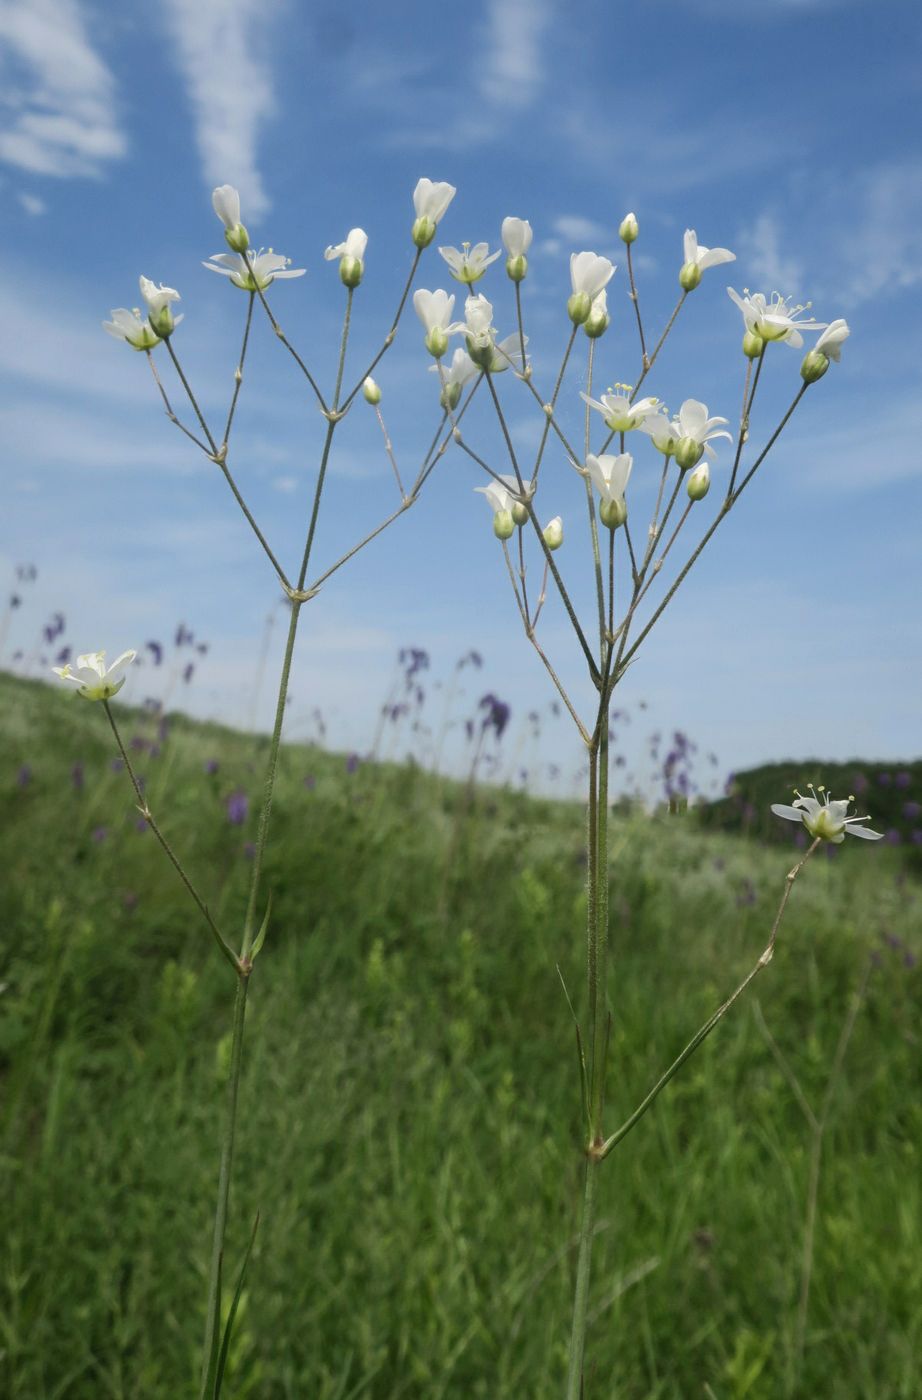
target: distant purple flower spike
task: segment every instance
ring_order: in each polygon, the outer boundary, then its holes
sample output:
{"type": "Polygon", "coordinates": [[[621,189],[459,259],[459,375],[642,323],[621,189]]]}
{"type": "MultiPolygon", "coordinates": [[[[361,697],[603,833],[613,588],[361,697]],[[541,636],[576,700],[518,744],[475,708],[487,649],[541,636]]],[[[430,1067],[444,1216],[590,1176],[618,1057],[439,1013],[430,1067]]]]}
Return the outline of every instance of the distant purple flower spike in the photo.
{"type": "Polygon", "coordinates": [[[183,681],[188,684],[191,680],[194,673],[194,663],[188,663],[184,669],[182,675],[183,681]]]}
{"type": "Polygon", "coordinates": [[[186,627],[184,623],[180,623],[175,634],[175,644],[177,648],[187,644],[191,645],[194,640],[193,633],[186,627]]]}
{"type": "Polygon", "coordinates": [[[74,790],[78,792],[83,790],[85,778],[84,766],[82,762],[78,761],[73,764],[71,772],[71,779],[74,790]]]}
{"type": "Polygon", "coordinates": [[[904,803],[902,809],[903,816],[909,820],[913,820],[918,817],[922,809],[922,805],[916,801],[912,800],[904,803]]]}
{"type": "Polygon", "coordinates": [[[32,781],[33,771],[30,765],[24,763],[18,770],[16,781],[17,785],[20,789],[26,789],[32,781]]]}
{"type": "Polygon", "coordinates": [[[22,601],[20,596],[14,593],[10,596],[9,605],[12,610],[20,607],[22,601]]]}
{"type": "Polygon", "coordinates": [[[895,781],[895,785],[899,788],[904,790],[910,786],[911,782],[911,776],[907,771],[903,770],[896,774],[895,781]]]}
{"type": "Polygon", "coordinates": [[[206,760],[203,766],[206,774],[214,774],[218,772],[219,768],[219,764],[217,760],[213,758],[206,760]]]}
{"type": "Polygon", "coordinates": [[[316,779],[314,775],[310,774],[304,777],[304,787],[310,791],[314,790],[316,786],[316,779]]]}
{"type": "Polygon", "coordinates": [[[146,644],[146,649],[150,652],[152,661],[155,666],[161,666],[163,658],[163,646],[158,642],[149,640],[146,644]]]}
{"type": "Polygon", "coordinates": [[[117,757],[110,760],[110,769],[114,772],[119,772],[123,770],[124,766],[124,762],[121,757],[117,757]]]}
{"type": "Polygon", "coordinates": [[[71,646],[64,646],[58,653],[55,659],[57,665],[64,666],[69,662],[72,652],[71,646]]]}
{"type": "Polygon", "coordinates": [[[227,798],[226,804],[227,818],[232,825],[241,825],[246,821],[249,807],[249,800],[247,796],[242,790],[238,789],[227,798]]]}
{"type": "Polygon", "coordinates": [[[360,764],[360,759],[358,754],[354,752],[348,755],[346,762],[346,771],[349,775],[355,773],[360,764]]]}
{"type": "Polygon", "coordinates": [[[913,844],[922,845],[922,830],[918,829],[914,829],[911,834],[911,840],[913,844]]]}
{"type": "Polygon", "coordinates": [[[884,772],[878,773],[878,784],[885,787],[890,786],[892,781],[891,774],[884,772]]]}
{"type": "Polygon", "coordinates": [[[140,834],[146,833],[148,829],[148,824],[145,818],[140,817],[135,820],[136,831],[140,834]]]}
{"type": "Polygon", "coordinates": [[[126,891],[123,896],[123,906],[128,913],[133,912],[137,907],[139,900],[139,895],[133,891],[126,891]]]}
{"type": "Polygon", "coordinates": [[[197,643],[196,649],[199,655],[203,655],[207,654],[209,647],[209,643],[197,643]]]}
{"type": "Polygon", "coordinates": [[[244,845],[243,849],[243,853],[246,858],[251,860],[255,857],[256,849],[255,843],[251,841],[247,841],[244,845]]]}
{"type": "Polygon", "coordinates": [[[903,964],[908,970],[912,970],[916,967],[918,959],[914,953],[908,950],[904,953],[903,960],[903,964]]]}
{"type": "Polygon", "coordinates": [[[105,826],[97,826],[92,832],[92,839],[95,843],[100,844],[106,840],[109,832],[105,826]]]}
{"type": "Polygon", "coordinates": [[[888,844],[895,845],[901,844],[901,834],[896,828],[892,828],[887,831],[885,839],[888,844]]]}

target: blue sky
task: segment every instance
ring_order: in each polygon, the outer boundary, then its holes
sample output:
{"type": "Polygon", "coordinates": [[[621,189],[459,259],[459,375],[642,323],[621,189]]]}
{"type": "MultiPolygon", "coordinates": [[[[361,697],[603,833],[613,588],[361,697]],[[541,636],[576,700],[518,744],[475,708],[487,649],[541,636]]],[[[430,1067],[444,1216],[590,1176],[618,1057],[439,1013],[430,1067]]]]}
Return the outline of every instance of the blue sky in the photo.
{"type": "MultiPolygon", "coordinates": [[[[224,245],[209,191],[224,180],[240,186],[252,242],[280,249],[308,274],[269,293],[283,326],[326,385],[331,379],[344,293],[322,250],[359,224],[370,234],[347,378],[379,344],[410,262],[411,191],[421,174],[459,187],[435,242],[497,241],[504,215],[528,217],[536,232],[523,299],[536,383],[547,395],[568,334],[568,254],[589,247],[619,264],[608,296],[614,324],[600,344],[595,388],[636,378],[638,354],[617,223],[632,208],[642,224],[635,259],[647,332],[656,335],[675,303],[684,227],[737,253],[737,263],[707,271],[647,385],[672,408],[692,396],[733,421],[742,393],[741,321],[726,285],[809,298],[820,321],[846,316],[853,331],[840,363],[810,392],[758,480],[723,526],[624,682],[621,704],[647,707],[631,732],[684,727],[728,769],[792,755],[908,757],[919,753],[919,355],[912,350],[922,306],[922,146],[919,128],[922,23],[915,0],[650,0],[642,5],[485,0],[448,12],[426,3],[340,7],[250,0],[165,0],[157,7],[72,0],[3,0],[0,4],[0,202],[7,270],[0,289],[4,507],[0,521],[0,579],[28,560],[39,567],[6,644],[29,652],[44,619],[60,608],[75,648],[119,650],[172,634],[181,619],[211,644],[193,685],[176,693],[192,711],[243,723],[252,711],[252,672],[278,589],[219,475],[164,418],[144,360],[101,332],[111,307],[136,305],[138,273],[179,288],[186,317],[174,343],[210,419],[227,410],[246,297],[200,264],[224,245]]],[[[317,704],[336,747],[367,748],[400,646],[426,647],[441,678],[474,646],[486,663],[467,691],[494,690],[521,716],[553,698],[547,678],[524,639],[473,463],[449,452],[417,505],[307,607],[293,684],[291,733],[305,732],[317,704]]],[[[296,570],[323,425],[297,372],[258,318],[230,457],[243,491],[278,553],[296,570]]],[[[359,400],[339,434],[321,519],[318,564],[334,558],[397,503],[372,412],[359,400]]],[[[437,423],[436,387],[412,312],[378,374],[398,461],[410,476],[437,423]]],[[[563,514],[568,537],[556,559],[589,617],[593,601],[580,482],[558,451],[547,460],[538,514],[563,514]]],[[[753,420],[753,447],[771,431],[798,386],[799,353],[772,346],[753,420]]],[[[548,602],[541,639],[586,712],[590,695],[560,607],[548,602]]],[[[503,398],[523,454],[539,431],[528,391],[504,376],[503,398]]],[[[659,461],[643,441],[628,498],[641,535],[659,461]]],[[[513,329],[511,290],[500,260],[482,283],[502,332],[513,329]]],[[[585,341],[560,409],[567,431],[580,432],[585,341]]],[[[545,758],[575,765],[579,741],[562,723],[545,733],[545,758]]],[[[434,246],[425,254],[417,286],[455,288],[434,246]]],[[[282,626],[276,625],[256,715],[267,724],[282,626]]],[[[505,470],[493,426],[481,415],[471,440],[505,470]]],[[[156,689],[151,671],[130,681],[136,699],[156,689]]],[[[713,473],[718,487],[729,468],[726,443],[713,473]]],[[[696,518],[709,521],[716,488],[696,518]]]]}

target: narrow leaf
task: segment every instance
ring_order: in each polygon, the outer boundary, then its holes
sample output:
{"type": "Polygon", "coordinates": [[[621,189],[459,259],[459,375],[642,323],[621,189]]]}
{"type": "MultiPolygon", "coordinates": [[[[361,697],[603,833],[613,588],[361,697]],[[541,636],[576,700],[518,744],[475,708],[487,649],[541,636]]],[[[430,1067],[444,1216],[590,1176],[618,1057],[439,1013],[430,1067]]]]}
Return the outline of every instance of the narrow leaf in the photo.
{"type": "Polygon", "coordinates": [[[219,1400],[228,1356],[232,1330],[243,1289],[247,1267],[255,1240],[260,1218],[259,1212],[257,1211],[230,1308],[218,1357],[214,1383],[213,1400],[219,1400]]]}

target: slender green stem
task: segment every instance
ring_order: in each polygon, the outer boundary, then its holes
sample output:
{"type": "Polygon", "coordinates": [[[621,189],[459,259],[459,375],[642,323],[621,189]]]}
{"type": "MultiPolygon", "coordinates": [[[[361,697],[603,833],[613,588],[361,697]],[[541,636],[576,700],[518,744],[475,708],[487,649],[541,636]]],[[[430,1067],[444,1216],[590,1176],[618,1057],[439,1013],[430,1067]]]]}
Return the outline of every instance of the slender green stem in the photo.
{"type": "Polygon", "coordinates": [[[768,943],[754,966],[732,994],[703,1025],[630,1116],[603,1144],[599,1152],[600,1159],[604,1159],[644,1115],[663,1089],[743,993],[754,979],[772,960],[776,939],[794,883],[798,875],[820,844],[820,838],[816,838],[801,859],[786,876],[784,892],[770,932],[768,943]]]}
{"type": "Polygon", "coordinates": [[[322,412],[327,413],[327,406],[321,390],[304,361],[285,336],[279,323],[275,317],[266,298],[264,289],[256,282],[249,253],[245,251],[242,255],[250,276],[256,289],[256,293],[265,312],[275,334],[295,361],[308,381],[317,399],[322,412]]]}
{"type": "Polygon", "coordinates": [[[633,303],[636,315],[642,356],[642,367],[645,371],[649,366],[643,327],[639,306],[639,302],[633,270],[631,245],[629,242],[626,246],[626,254],[630,288],[629,296],[633,303]]]}
{"type": "Polygon", "coordinates": [[[748,391],[749,382],[752,369],[752,361],[747,358],[747,369],[744,390],[744,397],[736,450],[727,493],[728,497],[732,497],[734,489],[743,447],[748,437],[749,419],[766,353],[767,343],[763,343],[752,382],[751,391],[748,391]]]}
{"type": "Polygon", "coordinates": [[[584,1394],[583,1381],[583,1364],[588,1316],[592,1250],[596,1209],[596,1187],[600,1163],[590,1155],[586,1160],[573,1317],[569,1358],[566,1400],[581,1400],[584,1394]]]}
{"type": "Polygon", "coordinates": [[[222,439],[222,445],[226,448],[228,443],[242,382],[244,362],[246,356],[252,320],[255,293],[249,292],[244,332],[240,354],[236,371],[234,388],[222,439]]]}
{"type": "Polygon", "coordinates": [[[151,351],[147,350],[146,355],[156,386],[161,396],[168,419],[207,456],[211,455],[209,447],[180,421],[172,407],[156,368],[151,351]]]}
{"type": "Polygon", "coordinates": [[[638,392],[647,375],[652,368],[669,335],[689,293],[683,290],[674,310],[652,354],[644,367],[630,396],[632,402],[636,397],[638,392]]]}
{"type": "Polygon", "coordinates": [[[205,419],[172,345],[172,336],[164,342],[175,369],[197,418],[213,455],[217,455],[218,447],[209,429],[205,419]]]}
{"type": "Polygon", "coordinates": [[[515,281],[515,293],[517,326],[519,337],[522,373],[524,374],[527,368],[526,355],[526,349],[523,320],[521,300],[521,281],[515,281]]]}
{"type": "Polygon", "coordinates": [[[259,543],[270,562],[283,586],[286,590],[291,587],[287,575],[257,523],[238,488],[225,459],[222,457],[217,463],[233,495],[259,543]]]}
{"type": "Polygon", "coordinates": [[[231,947],[224,938],[211,915],[206,904],[192,884],[183,867],[150,811],[142,786],[133,768],[108,701],[104,699],[103,706],[108,720],[139,804],[139,810],[206,922],[215,939],[222,954],[235,970],[239,970],[238,960],[231,947]]]}
{"type": "Polygon", "coordinates": [[[235,1140],[249,972],[242,969],[238,975],[234,1009],[231,1053],[227,1087],[227,1105],[224,1138],[219,1167],[217,1198],[210,1265],[200,1384],[200,1400],[206,1400],[206,1385],[220,1311],[219,1295],[235,1140]]]}
{"type": "Polygon", "coordinates": [[[422,250],[416,247],[415,255],[392,322],[381,349],[377,352],[366,370],[358,379],[355,386],[347,396],[342,405],[343,410],[347,409],[356,395],[362,387],[366,378],[370,376],[392,344],[421,258],[422,250]]]}
{"type": "MultiPolygon", "coordinates": [[[[604,648],[606,627],[604,589],[597,519],[591,481],[587,473],[584,477],[593,556],[593,565],[595,577],[600,641],[600,647],[604,648]]],[[[591,397],[594,362],[595,339],[590,337],[587,361],[587,398],[591,397]]],[[[590,449],[591,411],[590,404],[585,402],[584,459],[588,458],[590,449]]]]}

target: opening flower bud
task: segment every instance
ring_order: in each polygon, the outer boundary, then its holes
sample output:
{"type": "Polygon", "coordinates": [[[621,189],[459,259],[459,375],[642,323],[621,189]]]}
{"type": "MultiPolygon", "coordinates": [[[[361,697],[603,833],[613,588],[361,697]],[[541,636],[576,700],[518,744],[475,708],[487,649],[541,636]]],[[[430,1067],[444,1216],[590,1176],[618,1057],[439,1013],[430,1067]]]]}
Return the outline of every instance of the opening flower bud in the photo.
{"type": "Polygon", "coordinates": [[[680,270],[679,277],[680,286],[687,292],[696,289],[701,280],[701,269],[697,262],[686,262],[680,270]]]}
{"type": "Polygon", "coordinates": [[[612,499],[601,499],[599,507],[599,513],[601,521],[607,528],[614,530],[623,525],[627,519],[627,508],[625,499],[621,497],[612,499]]]}
{"type": "Polygon", "coordinates": [[[512,507],[512,517],[515,524],[520,527],[525,525],[529,518],[528,508],[523,503],[515,502],[512,507]]]}
{"type": "Polygon", "coordinates": [[[582,291],[573,293],[569,298],[567,304],[568,315],[575,325],[583,325],[589,316],[592,306],[591,298],[587,292],[582,291]]]}
{"type": "Polygon", "coordinates": [[[639,232],[639,226],[635,214],[631,211],[622,221],[619,227],[619,236],[625,244],[629,244],[637,239],[639,232]]]}
{"type": "Polygon", "coordinates": [[[455,382],[444,386],[440,395],[440,403],[441,407],[451,412],[457,407],[461,397],[462,387],[460,383],[455,382]]]}
{"type": "Polygon", "coordinates": [[[507,540],[512,537],[515,527],[512,512],[508,510],[501,510],[494,513],[493,524],[494,535],[500,540],[507,540]]]}
{"type": "Polygon", "coordinates": [[[807,353],[802,363],[800,372],[805,384],[811,384],[817,382],[826,372],[829,366],[829,359],[820,351],[813,349],[807,353]]]}
{"type": "Polygon", "coordinates": [[[506,263],[506,271],[509,278],[513,281],[517,283],[521,282],[525,278],[527,271],[527,259],[524,255],[521,254],[508,257],[506,263]]]}
{"type": "Polygon", "coordinates": [[[382,395],[380,387],[373,378],[367,376],[363,382],[363,396],[368,403],[373,406],[377,406],[381,401],[382,395]]]}
{"type": "Polygon", "coordinates": [[[547,546],[551,551],[555,551],[562,545],[563,539],[563,527],[562,518],[559,516],[551,520],[545,527],[542,533],[544,541],[547,546]]]}
{"type": "Polygon", "coordinates": [[[448,336],[444,328],[435,325],[427,334],[424,342],[429,353],[436,359],[441,358],[446,353],[448,346],[448,336]]]}
{"type": "Polygon", "coordinates": [[[347,255],[341,259],[339,269],[340,279],[347,288],[354,289],[361,283],[364,270],[363,261],[356,257],[347,255]]]}
{"type": "Polygon", "coordinates": [[[241,254],[247,252],[249,248],[249,236],[246,228],[242,223],[238,223],[232,227],[225,229],[225,239],[232,250],[241,254]]]}
{"type": "Polygon", "coordinates": [[[588,317],[583,324],[584,333],[591,339],[596,339],[602,336],[612,323],[604,299],[604,293],[601,293],[593,304],[588,317]]]}
{"type": "Polygon", "coordinates": [[[674,455],[677,464],[683,472],[696,466],[702,457],[704,450],[703,444],[692,437],[684,436],[676,443],[674,455]]]}
{"type": "Polygon", "coordinates": [[[761,337],[753,331],[747,330],[743,338],[742,345],[742,349],[745,356],[750,359],[758,358],[762,353],[765,343],[761,337]]]}
{"type": "Polygon", "coordinates": [[[710,485],[710,471],[708,463],[704,460],[690,474],[687,481],[687,493],[690,501],[700,501],[707,495],[710,485]]]}
{"type": "Polygon", "coordinates": [[[423,249],[431,243],[436,233],[436,224],[431,218],[425,216],[415,219],[412,227],[411,236],[414,243],[419,249],[423,249]]]}
{"type": "Polygon", "coordinates": [[[471,360],[479,369],[488,370],[492,367],[494,355],[494,348],[492,342],[485,345],[478,345],[476,341],[472,336],[467,336],[466,341],[466,347],[471,360]]]}

